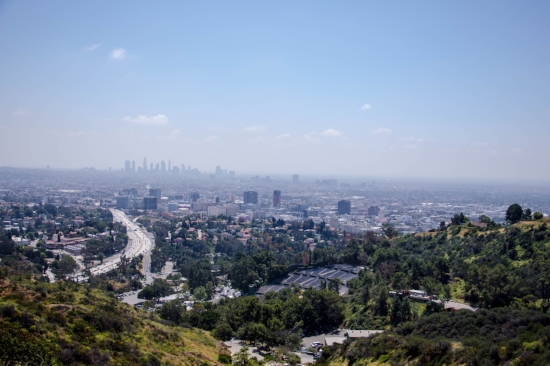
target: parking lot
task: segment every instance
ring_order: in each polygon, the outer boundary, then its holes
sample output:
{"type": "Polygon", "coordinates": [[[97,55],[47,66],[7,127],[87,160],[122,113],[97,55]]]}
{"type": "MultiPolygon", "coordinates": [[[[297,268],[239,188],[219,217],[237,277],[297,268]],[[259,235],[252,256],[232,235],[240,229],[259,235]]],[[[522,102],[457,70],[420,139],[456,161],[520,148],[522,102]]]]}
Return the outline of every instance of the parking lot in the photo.
{"type": "MultiPolygon", "coordinates": [[[[324,346],[325,337],[332,337],[336,336],[343,335],[343,331],[339,331],[335,333],[325,333],[304,337],[302,340],[302,346],[305,348],[310,348],[312,343],[317,342],[324,346]]],[[[234,339],[225,343],[231,351],[231,355],[233,355],[239,351],[244,344],[243,342],[237,339],[234,339]]],[[[310,354],[304,353],[300,351],[293,352],[300,357],[302,364],[314,363],[314,356],[310,354]]],[[[264,356],[261,356],[257,348],[253,346],[249,346],[249,353],[251,357],[256,357],[260,360],[263,360],[264,356]]]]}

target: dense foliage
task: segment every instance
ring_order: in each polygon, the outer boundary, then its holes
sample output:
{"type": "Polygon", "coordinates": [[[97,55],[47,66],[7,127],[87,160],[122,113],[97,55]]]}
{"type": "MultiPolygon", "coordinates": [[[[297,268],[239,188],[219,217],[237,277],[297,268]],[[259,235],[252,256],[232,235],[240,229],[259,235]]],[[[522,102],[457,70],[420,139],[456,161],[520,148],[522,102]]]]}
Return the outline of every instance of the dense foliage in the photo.
{"type": "Polygon", "coordinates": [[[367,360],[382,363],[387,362],[391,364],[446,365],[547,365],[550,360],[550,315],[528,310],[513,310],[500,308],[492,310],[481,310],[474,312],[464,310],[434,314],[421,318],[415,322],[405,322],[393,330],[373,337],[347,340],[344,345],[325,348],[318,365],[340,364],[347,360],[349,365],[362,364],[367,360]]]}
{"type": "Polygon", "coordinates": [[[303,292],[297,287],[289,287],[276,294],[272,292],[268,292],[263,303],[255,296],[243,297],[235,299],[223,300],[218,304],[207,303],[204,307],[198,305],[191,311],[185,313],[182,320],[202,329],[210,330],[221,339],[228,338],[230,334],[235,334],[239,338],[248,342],[264,344],[269,346],[286,345],[292,348],[298,348],[300,343],[302,330],[307,331],[327,331],[337,328],[341,323],[344,317],[344,301],[336,292],[328,290],[308,290],[303,292]]]}

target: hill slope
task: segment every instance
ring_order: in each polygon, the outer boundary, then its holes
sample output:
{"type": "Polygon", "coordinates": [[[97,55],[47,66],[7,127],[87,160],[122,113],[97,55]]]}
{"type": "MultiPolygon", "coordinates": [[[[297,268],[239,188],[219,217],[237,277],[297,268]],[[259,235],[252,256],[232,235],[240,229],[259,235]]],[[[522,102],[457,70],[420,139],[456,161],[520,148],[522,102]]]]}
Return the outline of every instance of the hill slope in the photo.
{"type": "Polygon", "coordinates": [[[149,314],[122,303],[102,291],[86,285],[69,282],[45,283],[34,280],[29,268],[20,261],[4,257],[4,263],[11,262],[11,267],[0,266],[0,364],[23,363],[34,364],[155,365],[165,364],[186,365],[218,364],[219,353],[228,354],[227,350],[207,333],[197,329],[173,326],[149,314]]]}
{"type": "Polygon", "coordinates": [[[404,323],[390,331],[373,337],[346,341],[344,345],[336,345],[325,349],[318,364],[323,365],[380,365],[384,364],[401,365],[519,365],[541,366],[550,364],[550,316],[536,311],[500,308],[492,310],[481,310],[474,312],[464,310],[435,314],[421,318],[417,321],[404,323]]]}

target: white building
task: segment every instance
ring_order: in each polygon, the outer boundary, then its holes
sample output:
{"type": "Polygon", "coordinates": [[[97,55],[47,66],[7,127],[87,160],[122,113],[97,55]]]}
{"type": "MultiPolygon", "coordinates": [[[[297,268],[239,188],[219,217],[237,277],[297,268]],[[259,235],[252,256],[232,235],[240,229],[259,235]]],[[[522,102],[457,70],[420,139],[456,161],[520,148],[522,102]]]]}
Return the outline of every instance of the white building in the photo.
{"type": "Polygon", "coordinates": [[[209,206],[207,209],[208,216],[212,216],[227,215],[227,208],[222,206],[209,206]]]}

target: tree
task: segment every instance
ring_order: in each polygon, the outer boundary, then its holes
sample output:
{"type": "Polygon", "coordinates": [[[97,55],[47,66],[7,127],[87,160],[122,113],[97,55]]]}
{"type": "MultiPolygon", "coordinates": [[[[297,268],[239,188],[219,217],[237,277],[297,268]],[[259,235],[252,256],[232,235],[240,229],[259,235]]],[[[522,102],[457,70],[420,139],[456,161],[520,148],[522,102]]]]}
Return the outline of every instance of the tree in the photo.
{"type": "Polygon", "coordinates": [[[13,251],[15,246],[14,242],[10,239],[12,238],[4,232],[0,232],[0,254],[6,255],[10,255],[13,251]]]}
{"type": "Polygon", "coordinates": [[[201,301],[206,300],[208,296],[206,290],[203,286],[198,286],[200,287],[195,288],[194,292],[193,290],[193,295],[195,299],[201,301]]]}
{"type": "Polygon", "coordinates": [[[162,319],[169,320],[177,324],[181,323],[182,315],[185,311],[185,307],[182,305],[181,301],[176,299],[168,302],[164,303],[159,310],[159,314],[162,319]]]}
{"type": "Polygon", "coordinates": [[[532,212],[530,208],[527,208],[524,212],[522,218],[526,220],[531,220],[532,218],[532,212]]]}
{"type": "Polygon", "coordinates": [[[211,298],[213,296],[215,288],[212,282],[207,282],[206,286],[205,287],[206,292],[207,296],[207,298],[211,298]]]}
{"type": "Polygon", "coordinates": [[[408,287],[408,282],[409,282],[406,274],[400,271],[393,274],[392,279],[392,286],[394,290],[408,290],[409,286],[408,287]]]}
{"type": "Polygon", "coordinates": [[[442,289],[442,284],[438,281],[432,277],[427,277],[423,279],[422,283],[425,288],[428,295],[436,295],[440,293],[442,289]]]}
{"type": "Polygon", "coordinates": [[[455,225],[460,225],[470,220],[461,212],[460,214],[455,214],[451,220],[451,223],[455,225]]]}
{"type": "Polygon", "coordinates": [[[243,346],[238,353],[237,353],[233,356],[232,365],[239,366],[248,366],[252,364],[250,360],[249,361],[248,348],[249,347],[243,346]]]}
{"type": "Polygon", "coordinates": [[[149,300],[153,299],[158,302],[160,298],[168,295],[172,293],[172,291],[169,285],[165,280],[161,279],[155,279],[153,284],[145,286],[142,291],[138,292],[138,299],[144,299],[149,300]]]}
{"type": "Polygon", "coordinates": [[[510,222],[511,223],[515,223],[519,222],[522,218],[524,213],[522,207],[518,204],[516,203],[509,206],[506,212],[506,220],[510,222]]]}
{"type": "Polygon", "coordinates": [[[451,291],[449,285],[444,285],[443,290],[443,301],[447,302],[451,300],[451,291]]]}
{"type": "Polygon", "coordinates": [[[491,221],[491,220],[488,216],[484,215],[481,215],[479,218],[479,220],[480,222],[489,224],[491,221]]]}
{"type": "Polygon", "coordinates": [[[399,296],[395,296],[392,301],[392,305],[391,309],[390,318],[392,325],[396,326],[400,323],[411,320],[411,310],[409,300],[407,297],[399,296]]]}
{"type": "Polygon", "coordinates": [[[536,212],[533,214],[533,218],[536,220],[539,220],[543,218],[544,217],[542,213],[538,212],[536,212]]]}
{"type": "Polygon", "coordinates": [[[338,295],[341,285],[342,281],[338,278],[333,278],[335,279],[330,280],[328,285],[328,289],[333,291],[337,293],[338,295]]]}
{"type": "Polygon", "coordinates": [[[385,235],[389,238],[392,238],[398,236],[398,231],[392,225],[388,224],[383,224],[382,226],[382,230],[384,234],[385,235]]]}
{"type": "Polygon", "coordinates": [[[219,324],[213,329],[212,334],[214,337],[223,341],[228,341],[232,339],[233,335],[233,330],[229,324],[224,322],[219,324]]]}
{"type": "Polygon", "coordinates": [[[65,279],[69,276],[75,272],[78,267],[78,265],[72,256],[68,255],[64,255],[59,261],[55,260],[52,264],[52,271],[57,279],[65,279]]]}
{"type": "Polygon", "coordinates": [[[293,353],[292,353],[288,355],[288,363],[291,365],[297,365],[301,363],[301,358],[297,355],[293,353]]]}
{"type": "Polygon", "coordinates": [[[379,315],[386,316],[388,307],[387,303],[388,297],[388,292],[386,288],[385,287],[381,287],[379,291],[378,296],[376,300],[377,306],[377,312],[379,315]]]}

